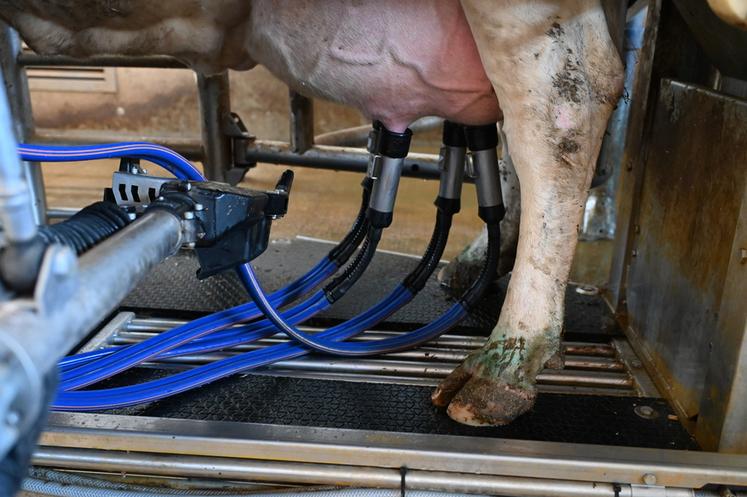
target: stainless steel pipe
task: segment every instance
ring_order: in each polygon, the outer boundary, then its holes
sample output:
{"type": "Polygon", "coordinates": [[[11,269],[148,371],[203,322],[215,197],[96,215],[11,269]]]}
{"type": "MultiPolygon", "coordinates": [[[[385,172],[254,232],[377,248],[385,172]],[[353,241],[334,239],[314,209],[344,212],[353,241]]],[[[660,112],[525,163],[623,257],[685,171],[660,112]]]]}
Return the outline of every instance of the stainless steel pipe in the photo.
{"type": "Polygon", "coordinates": [[[31,192],[18,156],[16,139],[9,104],[6,97],[5,86],[2,74],[0,74],[0,222],[2,226],[4,235],[9,242],[18,243],[30,241],[37,234],[37,227],[32,200],[31,192]]]}
{"type": "MultiPolygon", "coordinates": [[[[403,479],[399,469],[274,461],[196,456],[131,453],[91,449],[79,449],[40,447],[32,458],[35,465],[58,468],[179,477],[201,477],[243,481],[385,488],[400,488],[403,479]]],[[[647,492],[648,488],[597,482],[589,482],[416,470],[408,470],[405,475],[405,489],[496,495],[510,495],[516,497],[643,497],[658,495],[669,497],[694,497],[693,489],[655,487],[659,494],[647,492]]]]}
{"type": "Polygon", "coordinates": [[[167,257],[175,253],[181,245],[181,222],[174,215],[164,210],[155,210],[147,213],[141,218],[81,256],[78,262],[77,287],[72,294],[56,296],[62,301],[50,315],[44,316],[31,312],[16,312],[6,314],[0,324],[0,333],[4,337],[10,337],[27,352],[29,358],[44,372],[56,366],[56,362],[78,343],[108,314],[117,307],[119,303],[149,271],[167,257]]]}
{"type": "Polygon", "coordinates": [[[48,249],[36,287],[34,301],[19,299],[6,302],[0,306],[0,382],[4,389],[0,404],[0,419],[17,419],[17,429],[5,431],[0,442],[0,456],[36,417],[41,407],[43,377],[108,314],[117,307],[119,303],[150,270],[179,248],[182,240],[181,223],[176,216],[164,210],[153,210],[83,255],[78,261],[67,247],[53,246],[48,249]]]}
{"type": "MultiPolygon", "coordinates": [[[[256,141],[246,149],[246,159],[253,162],[279,164],[365,173],[367,169],[369,154],[365,149],[314,145],[303,153],[295,153],[288,143],[275,141],[256,141]]],[[[402,172],[403,176],[415,177],[427,179],[437,179],[441,176],[438,166],[438,156],[433,154],[410,153],[405,160],[402,172]]]]}

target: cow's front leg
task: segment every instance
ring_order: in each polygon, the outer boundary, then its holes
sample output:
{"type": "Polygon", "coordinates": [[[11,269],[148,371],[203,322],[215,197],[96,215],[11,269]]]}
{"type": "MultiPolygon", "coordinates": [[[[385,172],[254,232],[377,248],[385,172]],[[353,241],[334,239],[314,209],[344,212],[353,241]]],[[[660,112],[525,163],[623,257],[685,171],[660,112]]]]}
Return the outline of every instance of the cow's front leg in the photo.
{"type": "Polygon", "coordinates": [[[622,66],[608,33],[599,0],[462,0],[487,73],[493,84],[504,112],[508,142],[520,182],[522,209],[517,259],[499,320],[485,347],[472,355],[443,382],[433,395],[435,405],[448,405],[448,414],[457,421],[473,425],[498,425],[508,423],[532,407],[536,396],[535,376],[558,350],[562,328],[564,296],[584,205],[607,120],[622,87],[622,66]]]}

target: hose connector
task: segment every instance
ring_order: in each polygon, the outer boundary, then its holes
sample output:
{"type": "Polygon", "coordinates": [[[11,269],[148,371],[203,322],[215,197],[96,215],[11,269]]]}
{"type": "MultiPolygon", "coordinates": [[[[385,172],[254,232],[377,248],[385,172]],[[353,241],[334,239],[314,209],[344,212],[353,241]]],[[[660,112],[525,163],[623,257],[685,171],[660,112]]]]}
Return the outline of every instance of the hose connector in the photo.
{"type": "Polygon", "coordinates": [[[487,222],[491,222],[496,215],[503,216],[503,203],[499,170],[499,165],[496,148],[499,142],[496,124],[490,124],[479,126],[465,126],[466,139],[470,154],[468,173],[474,178],[476,189],[480,218],[487,222]]]}
{"type": "Polygon", "coordinates": [[[371,151],[372,157],[369,164],[368,176],[374,181],[367,214],[371,226],[375,228],[385,228],[391,225],[395,200],[404,162],[409,150],[412,133],[410,129],[406,129],[403,133],[392,132],[379,123],[375,123],[370,140],[371,151]]]}

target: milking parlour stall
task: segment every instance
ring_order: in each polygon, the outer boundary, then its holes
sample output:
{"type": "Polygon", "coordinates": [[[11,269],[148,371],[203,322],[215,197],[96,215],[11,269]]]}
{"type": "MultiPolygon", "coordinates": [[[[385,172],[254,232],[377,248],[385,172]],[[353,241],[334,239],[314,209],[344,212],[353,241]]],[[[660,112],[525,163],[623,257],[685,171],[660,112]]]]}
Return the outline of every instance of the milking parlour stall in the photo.
{"type": "Polygon", "coordinates": [[[473,495],[519,497],[731,497],[747,495],[747,1],[743,0],[275,0],[70,0],[0,0],[0,496],[117,497],[175,496],[448,497],[473,495]]]}

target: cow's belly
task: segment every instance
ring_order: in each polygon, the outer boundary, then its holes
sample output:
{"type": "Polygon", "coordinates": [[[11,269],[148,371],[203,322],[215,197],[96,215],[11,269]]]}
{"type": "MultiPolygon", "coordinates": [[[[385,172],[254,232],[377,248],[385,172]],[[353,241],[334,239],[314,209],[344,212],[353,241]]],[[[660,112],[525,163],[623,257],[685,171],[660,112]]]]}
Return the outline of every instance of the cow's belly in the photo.
{"type": "Polygon", "coordinates": [[[414,120],[424,115],[436,115],[467,124],[483,124],[497,121],[500,113],[497,100],[484,70],[469,28],[460,6],[456,0],[403,1],[393,0],[354,2],[336,0],[308,1],[280,0],[254,0],[246,49],[254,60],[263,65],[299,92],[357,107],[369,117],[382,120],[390,129],[401,131],[414,120]]]}
{"type": "Polygon", "coordinates": [[[47,0],[0,0],[0,17],[10,20],[35,49],[44,53],[62,53],[80,56],[100,54],[165,54],[177,56],[199,70],[214,72],[227,68],[246,69],[257,63],[263,64],[293,88],[303,93],[354,106],[371,118],[380,119],[391,129],[401,130],[418,117],[436,115],[467,124],[484,124],[498,120],[500,111],[490,83],[486,76],[470,30],[458,0],[162,0],[131,0],[117,5],[101,0],[79,0],[51,3],[47,0]]]}

